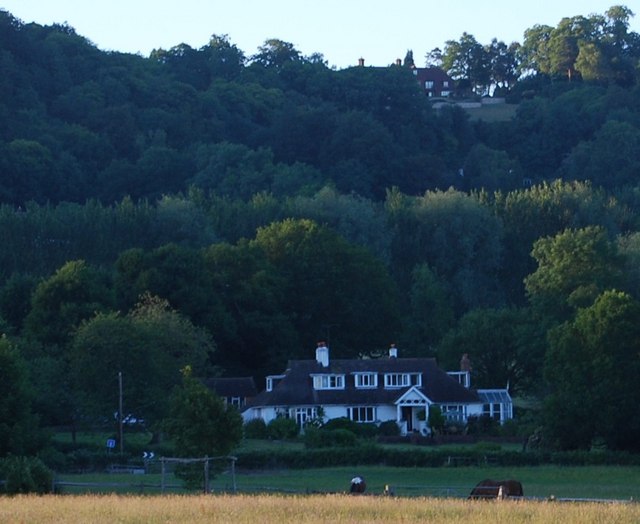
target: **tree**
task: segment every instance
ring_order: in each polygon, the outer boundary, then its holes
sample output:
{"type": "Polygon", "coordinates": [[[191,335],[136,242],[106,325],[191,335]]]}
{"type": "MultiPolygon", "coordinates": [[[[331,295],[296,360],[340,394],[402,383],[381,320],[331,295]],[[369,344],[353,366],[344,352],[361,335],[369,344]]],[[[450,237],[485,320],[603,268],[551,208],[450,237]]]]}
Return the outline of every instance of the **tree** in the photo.
{"type": "Polygon", "coordinates": [[[114,300],[108,275],[104,272],[89,265],[82,260],[66,262],[55,274],[37,286],[32,297],[31,309],[25,320],[25,328],[28,334],[44,344],[52,346],[63,346],[70,340],[74,331],[82,321],[91,317],[97,312],[107,310],[113,306],[114,300]]]}
{"type": "Polygon", "coordinates": [[[242,71],[246,60],[244,53],[234,44],[231,43],[227,34],[219,35],[213,34],[210,39],[209,43],[199,51],[204,53],[208,64],[212,79],[223,78],[229,80],[237,78],[242,71]]]}
{"type": "Polygon", "coordinates": [[[188,366],[182,369],[182,384],[174,389],[171,400],[169,415],[163,422],[163,426],[173,443],[178,455],[184,457],[198,457],[207,456],[212,457],[228,455],[240,442],[242,438],[242,418],[239,412],[233,407],[226,407],[224,401],[191,375],[192,369],[188,366]]]}
{"type": "Polygon", "coordinates": [[[532,255],[538,262],[538,269],[525,279],[526,290],[530,301],[535,310],[545,317],[561,321],[569,318],[581,307],[589,307],[598,295],[607,289],[618,288],[623,282],[622,266],[623,260],[617,253],[615,244],[611,242],[603,228],[594,226],[590,226],[580,229],[568,229],[552,237],[544,237],[534,243],[532,255]]]}
{"type": "Polygon", "coordinates": [[[632,387],[640,371],[640,327],[637,321],[640,314],[640,304],[625,293],[611,290],[603,292],[590,307],[580,310],[574,320],[562,324],[549,333],[550,346],[545,359],[545,375],[553,390],[546,404],[547,430],[562,449],[589,448],[597,437],[603,439],[609,448],[637,452],[640,448],[640,420],[630,415],[636,408],[640,399],[638,388],[632,387]]]}
{"type": "Polygon", "coordinates": [[[615,120],[608,120],[596,133],[592,140],[582,142],[575,147],[563,163],[563,170],[567,178],[578,180],[582,179],[591,180],[595,186],[600,186],[609,189],[637,183],[640,166],[640,129],[632,124],[615,120]]]}
{"type": "Polygon", "coordinates": [[[502,271],[501,280],[510,302],[519,305],[524,305],[523,299],[525,299],[524,278],[536,270],[536,260],[530,255],[534,242],[542,237],[553,236],[568,228],[576,229],[592,225],[598,225],[606,229],[611,237],[615,236],[621,229],[626,227],[626,211],[621,203],[613,200],[602,189],[595,189],[589,182],[564,182],[558,180],[548,183],[544,183],[525,189],[498,194],[494,203],[496,213],[501,219],[504,226],[505,260],[509,261],[502,271]]]}
{"type": "Polygon", "coordinates": [[[453,326],[454,320],[453,306],[449,289],[446,282],[441,279],[431,270],[427,264],[419,264],[414,270],[412,276],[412,285],[410,293],[410,310],[405,327],[407,340],[402,345],[408,347],[415,355],[424,356],[434,354],[434,348],[447,331],[453,326]]]}
{"type": "Polygon", "coordinates": [[[405,57],[402,63],[404,67],[413,68],[415,67],[413,52],[412,50],[407,50],[405,57]]]}
{"type": "Polygon", "coordinates": [[[485,49],[489,57],[491,82],[495,89],[493,95],[503,94],[511,88],[518,78],[518,67],[519,69],[518,55],[520,43],[514,42],[507,46],[505,43],[494,38],[489,45],[485,49]]]}
{"type": "Polygon", "coordinates": [[[456,369],[462,355],[467,352],[472,362],[472,382],[475,387],[485,387],[508,386],[511,392],[535,391],[541,381],[545,344],[540,342],[545,337],[527,309],[505,309],[476,309],[463,316],[455,327],[445,335],[438,347],[437,354],[440,362],[449,369],[456,369]]]}
{"type": "Polygon", "coordinates": [[[487,52],[482,45],[478,43],[474,36],[464,32],[458,41],[450,40],[445,43],[442,59],[442,66],[452,78],[458,81],[466,81],[471,89],[478,94],[484,94],[489,85],[491,71],[490,58],[487,52]]]}
{"type": "Polygon", "coordinates": [[[21,455],[34,454],[42,445],[42,435],[39,429],[39,420],[32,412],[32,404],[33,394],[24,360],[6,337],[3,334],[0,338],[0,457],[5,457],[10,454],[15,455],[21,455]]]}
{"type": "MultiPolygon", "coordinates": [[[[332,349],[337,356],[346,357],[387,347],[390,340],[395,340],[399,326],[399,316],[394,285],[382,263],[370,252],[364,248],[352,245],[332,231],[309,220],[297,220],[289,219],[258,229],[255,240],[250,243],[262,250],[266,258],[277,270],[284,283],[283,287],[285,311],[294,324],[304,347],[309,347],[320,339],[328,339],[330,333],[332,349]]],[[[289,348],[291,359],[300,354],[301,346],[289,348]]]]}
{"type": "Polygon", "coordinates": [[[425,263],[449,286],[456,318],[469,309],[495,306],[501,303],[501,287],[498,280],[498,273],[502,265],[502,225],[500,220],[492,214],[489,208],[472,195],[450,189],[446,191],[428,191],[422,197],[402,198],[389,211],[390,221],[395,231],[392,247],[393,270],[402,290],[409,290],[411,283],[411,273],[418,264],[425,263]]]}
{"type": "Polygon", "coordinates": [[[268,39],[258,49],[258,53],[251,57],[253,61],[265,67],[279,69],[283,68],[286,64],[301,61],[301,56],[292,43],[287,42],[277,39],[268,39]]]}
{"type": "Polygon", "coordinates": [[[117,375],[122,372],[126,414],[130,413],[145,420],[153,428],[153,424],[165,416],[168,408],[166,393],[180,381],[180,369],[188,364],[204,376],[211,370],[210,363],[215,344],[204,330],[196,327],[174,310],[169,309],[167,302],[146,294],[134,309],[125,316],[115,313],[102,313],[83,323],[76,332],[69,354],[72,375],[76,389],[81,396],[85,416],[92,419],[110,418],[118,405],[117,375]]]}

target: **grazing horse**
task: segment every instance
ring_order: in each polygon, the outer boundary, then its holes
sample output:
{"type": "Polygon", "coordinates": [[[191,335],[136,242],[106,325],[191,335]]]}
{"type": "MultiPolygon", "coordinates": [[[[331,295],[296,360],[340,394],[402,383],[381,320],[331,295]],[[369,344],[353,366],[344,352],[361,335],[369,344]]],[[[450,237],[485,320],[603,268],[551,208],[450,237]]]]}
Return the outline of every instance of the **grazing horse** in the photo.
{"type": "Polygon", "coordinates": [[[361,476],[356,476],[351,480],[350,493],[353,494],[361,494],[365,492],[366,488],[366,484],[364,478],[361,476]]]}
{"type": "Polygon", "coordinates": [[[477,484],[473,489],[468,498],[471,499],[502,499],[510,497],[523,497],[523,488],[521,482],[514,480],[503,480],[497,481],[489,479],[485,479],[477,484]]]}

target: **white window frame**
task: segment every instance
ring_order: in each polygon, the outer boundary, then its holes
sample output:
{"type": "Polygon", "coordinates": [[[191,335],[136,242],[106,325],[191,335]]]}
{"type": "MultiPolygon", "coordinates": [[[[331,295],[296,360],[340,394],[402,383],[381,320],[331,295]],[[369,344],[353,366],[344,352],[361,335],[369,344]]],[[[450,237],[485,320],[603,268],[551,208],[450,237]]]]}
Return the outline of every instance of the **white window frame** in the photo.
{"type": "Polygon", "coordinates": [[[404,373],[386,373],[384,377],[384,384],[385,388],[399,388],[413,386],[422,386],[422,373],[412,373],[406,372],[404,373]]]}
{"type": "Polygon", "coordinates": [[[270,375],[266,377],[266,391],[272,391],[277,385],[285,376],[286,375],[270,375]]]}
{"type": "Polygon", "coordinates": [[[355,406],[347,408],[348,416],[349,419],[357,423],[372,423],[376,421],[376,408],[372,406],[355,406]]]}
{"type": "Polygon", "coordinates": [[[354,377],[354,383],[356,388],[361,389],[370,389],[378,387],[378,374],[374,372],[356,372],[358,373],[353,373],[354,377]]]}
{"type": "Polygon", "coordinates": [[[308,421],[313,420],[317,418],[317,407],[298,407],[289,409],[288,417],[296,421],[296,422],[300,427],[304,427],[308,421]]]}
{"type": "Polygon", "coordinates": [[[433,89],[434,87],[434,81],[428,80],[426,81],[425,82],[425,89],[433,89]]]}
{"type": "Polygon", "coordinates": [[[313,381],[313,386],[315,390],[341,390],[345,388],[345,374],[319,374],[317,375],[312,375],[313,381]]]}

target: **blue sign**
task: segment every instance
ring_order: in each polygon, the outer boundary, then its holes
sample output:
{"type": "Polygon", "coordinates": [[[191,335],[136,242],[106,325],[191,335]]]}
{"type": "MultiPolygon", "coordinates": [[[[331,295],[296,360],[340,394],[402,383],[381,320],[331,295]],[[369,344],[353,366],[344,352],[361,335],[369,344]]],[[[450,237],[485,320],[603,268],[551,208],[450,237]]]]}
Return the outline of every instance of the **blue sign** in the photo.
{"type": "Polygon", "coordinates": [[[111,449],[115,448],[116,444],[116,440],[114,439],[108,439],[106,442],[106,444],[107,448],[111,449]]]}

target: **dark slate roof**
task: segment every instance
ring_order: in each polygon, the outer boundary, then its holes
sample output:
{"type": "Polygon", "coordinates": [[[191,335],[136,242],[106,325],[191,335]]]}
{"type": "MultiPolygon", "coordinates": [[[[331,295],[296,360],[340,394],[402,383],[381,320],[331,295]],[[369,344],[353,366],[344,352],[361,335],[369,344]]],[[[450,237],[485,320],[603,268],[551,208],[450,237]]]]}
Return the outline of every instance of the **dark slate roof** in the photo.
{"type": "Polygon", "coordinates": [[[371,405],[392,404],[411,387],[384,389],[384,373],[422,373],[422,386],[417,388],[434,403],[479,403],[480,399],[475,392],[465,388],[436,365],[435,358],[383,358],[377,359],[331,360],[329,367],[324,367],[315,360],[302,360],[290,361],[284,377],[271,391],[263,391],[246,407],[275,406],[324,405],[371,405]],[[314,390],[312,376],[316,374],[345,374],[345,388],[341,390],[314,390]],[[378,372],[378,386],[374,388],[355,388],[353,372],[378,372]]]}
{"type": "Polygon", "coordinates": [[[257,396],[257,389],[253,377],[236,377],[232,378],[210,378],[203,381],[205,385],[215,392],[218,395],[222,397],[240,397],[251,398],[257,396]]]}

